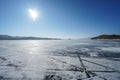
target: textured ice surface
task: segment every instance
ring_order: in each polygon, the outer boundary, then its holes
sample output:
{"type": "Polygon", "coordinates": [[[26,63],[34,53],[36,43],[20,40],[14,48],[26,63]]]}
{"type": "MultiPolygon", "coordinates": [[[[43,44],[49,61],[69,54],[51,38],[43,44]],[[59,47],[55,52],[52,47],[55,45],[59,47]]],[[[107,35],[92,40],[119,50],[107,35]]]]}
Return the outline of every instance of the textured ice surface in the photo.
{"type": "Polygon", "coordinates": [[[77,55],[80,54],[83,62],[87,70],[91,72],[88,73],[90,74],[92,79],[97,80],[120,80],[120,41],[118,40],[70,40],[1,40],[0,43],[0,80],[81,80],[89,80],[91,79],[86,76],[85,71],[81,71],[81,67],[83,69],[77,55]],[[106,71],[115,71],[113,72],[104,72],[106,71]],[[102,72],[99,71],[104,71],[102,72]]]}

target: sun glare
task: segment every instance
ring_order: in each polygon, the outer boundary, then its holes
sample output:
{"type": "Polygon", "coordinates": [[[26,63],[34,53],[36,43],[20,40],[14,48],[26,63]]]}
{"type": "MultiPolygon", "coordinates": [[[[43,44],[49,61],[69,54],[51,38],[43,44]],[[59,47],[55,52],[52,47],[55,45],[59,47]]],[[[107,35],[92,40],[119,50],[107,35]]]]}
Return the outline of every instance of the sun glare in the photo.
{"type": "Polygon", "coordinates": [[[30,8],[28,11],[30,16],[34,22],[38,17],[38,14],[37,10],[33,9],[30,8]]]}

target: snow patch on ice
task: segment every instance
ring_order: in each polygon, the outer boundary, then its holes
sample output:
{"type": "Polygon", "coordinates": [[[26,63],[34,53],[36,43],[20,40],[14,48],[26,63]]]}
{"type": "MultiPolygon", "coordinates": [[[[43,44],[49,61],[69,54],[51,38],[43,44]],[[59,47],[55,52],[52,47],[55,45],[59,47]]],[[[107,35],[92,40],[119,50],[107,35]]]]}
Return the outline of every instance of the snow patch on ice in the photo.
{"type": "Polygon", "coordinates": [[[101,50],[114,52],[120,52],[120,47],[100,47],[101,50]]]}

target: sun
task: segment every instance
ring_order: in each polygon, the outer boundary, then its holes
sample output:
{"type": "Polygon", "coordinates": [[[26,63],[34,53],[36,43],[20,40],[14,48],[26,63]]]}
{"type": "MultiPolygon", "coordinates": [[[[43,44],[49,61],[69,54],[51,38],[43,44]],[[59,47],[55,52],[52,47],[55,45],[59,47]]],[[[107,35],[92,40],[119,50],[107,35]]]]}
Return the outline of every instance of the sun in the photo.
{"type": "Polygon", "coordinates": [[[35,21],[38,17],[38,11],[34,9],[30,9],[32,8],[28,9],[29,14],[33,21],[35,21]]]}

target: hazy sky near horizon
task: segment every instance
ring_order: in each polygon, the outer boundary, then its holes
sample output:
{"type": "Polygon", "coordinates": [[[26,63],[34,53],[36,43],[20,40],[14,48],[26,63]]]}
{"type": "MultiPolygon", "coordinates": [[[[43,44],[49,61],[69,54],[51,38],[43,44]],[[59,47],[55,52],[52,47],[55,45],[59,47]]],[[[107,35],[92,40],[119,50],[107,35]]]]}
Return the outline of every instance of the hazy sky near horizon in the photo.
{"type": "Polygon", "coordinates": [[[82,38],[94,36],[101,34],[120,34],[120,0],[0,0],[0,34],[16,35],[21,36],[34,36],[47,37],[66,38],[82,38]],[[30,9],[35,9],[38,13],[38,17],[34,22],[31,18],[28,11],[30,9]]]}

